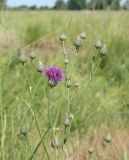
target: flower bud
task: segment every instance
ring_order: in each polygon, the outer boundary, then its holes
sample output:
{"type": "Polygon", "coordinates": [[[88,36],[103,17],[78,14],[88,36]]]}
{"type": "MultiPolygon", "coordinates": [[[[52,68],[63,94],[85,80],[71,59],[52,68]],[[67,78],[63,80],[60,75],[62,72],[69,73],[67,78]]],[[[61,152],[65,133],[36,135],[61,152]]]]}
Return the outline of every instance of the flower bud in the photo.
{"type": "Polygon", "coordinates": [[[52,88],[56,86],[57,85],[54,81],[48,80],[48,85],[52,88]]]}
{"type": "Polygon", "coordinates": [[[64,62],[66,66],[69,62],[68,59],[65,59],[64,62]]]}
{"type": "Polygon", "coordinates": [[[72,83],[70,79],[67,79],[66,82],[66,87],[69,88],[72,86],[72,83]]]}
{"type": "Polygon", "coordinates": [[[42,73],[44,68],[42,62],[40,61],[38,62],[37,71],[41,73],[42,73]]]}
{"type": "Polygon", "coordinates": [[[88,149],[88,152],[90,155],[94,153],[92,152],[94,152],[92,147],[88,149]]]}
{"type": "Polygon", "coordinates": [[[60,142],[56,136],[52,141],[51,146],[55,149],[59,148],[60,144],[60,142]]]}
{"type": "Polygon", "coordinates": [[[21,127],[20,129],[20,133],[24,135],[24,136],[28,134],[29,130],[28,127],[21,127]]]}
{"type": "Polygon", "coordinates": [[[75,85],[75,87],[80,87],[80,86],[79,82],[76,82],[75,85]]]}
{"type": "Polygon", "coordinates": [[[81,33],[80,34],[80,38],[82,39],[86,39],[86,34],[87,33],[83,32],[81,33]]]}
{"type": "Polygon", "coordinates": [[[23,65],[27,62],[27,58],[25,54],[22,52],[23,53],[19,53],[19,62],[23,64],[23,65]]]}
{"type": "Polygon", "coordinates": [[[75,116],[71,113],[70,112],[69,116],[68,116],[71,121],[74,117],[75,116]]]}
{"type": "Polygon", "coordinates": [[[69,117],[65,117],[64,122],[63,123],[65,127],[66,127],[70,126],[71,122],[69,117]]]}
{"type": "Polygon", "coordinates": [[[82,38],[81,40],[80,36],[76,36],[78,37],[75,37],[74,42],[74,46],[77,48],[75,49],[79,49],[81,47],[82,43],[82,38]]]}
{"type": "Polygon", "coordinates": [[[101,56],[103,56],[107,54],[107,45],[105,44],[103,44],[99,52],[101,56]]]}
{"type": "Polygon", "coordinates": [[[96,49],[100,49],[102,47],[102,43],[100,39],[96,39],[96,41],[95,45],[96,49]]]}
{"type": "Polygon", "coordinates": [[[65,41],[66,39],[66,35],[63,33],[62,32],[59,36],[60,41],[65,41]]]}
{"type": "Polygon", "coordinates": [[[110,143],[112,140],[112,138],[110,134],[107,134],[104,138],[105,142],[110,143]]]}
{"type": "Polygon", "coordinates": [[[31,61],[33,61],[36,57],[36,56],[35,52],[31,52],[29,58],[30,56],[31,61]]]}

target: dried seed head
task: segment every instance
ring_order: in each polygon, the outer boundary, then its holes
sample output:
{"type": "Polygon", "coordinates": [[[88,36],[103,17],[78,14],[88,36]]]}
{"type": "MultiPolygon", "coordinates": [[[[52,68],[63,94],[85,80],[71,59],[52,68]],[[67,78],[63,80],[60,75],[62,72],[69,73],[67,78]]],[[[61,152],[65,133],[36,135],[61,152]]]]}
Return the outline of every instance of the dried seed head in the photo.
{"type": "Polygon", "coordinates": [[[100,49],[102,47],[102,43],[100,39],[96,39],[96,41],[95,45],[96,49],[100,49]]]}
{"type": "Polygon", "coordinates": [[[24,135],[24,136],[28,134],[29,130],[29,128],[27,127],[21,127],[20,129],[20,133],[24,135]]]}
{"type": "Polygon", "coordinates": [[[110,134],[107,134],[104,138],[105,142],[110,143],[112,140],[112,138],[110,134]]]}
{"type": "Polygon", "coordinates": [[[94,151],[92,147],[91,146],[88,150],[88,152],[90,155],[93,154],[94,151]]]}
{"type": "Polygon", "coordinates": [[[65,34],[64,33],[60,33],[59,37],[60,41],[65,41],[67,39],[65,34]]]}
{"type": "Polygon", "coordinates": [[[74,40],[74,46],[75,46],[77,50],[81,47],[82,43],[82,38],[81,40],[80,36],[76,36],[74,40]]]}
{"type": "Polygon", "coordinates": [[[32,62],[36,57],[36,56],[35,52],[31,51],[30,55],[29,56],[32,62]]]}
{"type": "Polygon", "coordinates": [[[67,79],[66,82],[66,87],[69,88],[72,86],[72,83],[70,79],[67,79]]]}
{"type": "Polygon", "coordinates": [[[66,127],[70,126],[71,122],[69,117],[65,117],[64,122],[63,123],[65,127],[66,127]]]}
{"type": "Polygon", "coordinates": [[[83,32],[81,33],[80,34],[80,38],[82,39],[86,39],[86,34],[87,33],[83,32]]]}
{"type": "Polygon", "coordinates": [[[99,52],[101,56],[103,56],[107,54],[108,50],[107,49],[107,45],[105,44],[103,44],[99,52]]]}
{"type": "Polygon", "coordinates": [[[59,148],[60,144],[60,142],[58,138],[56,137],[52,140],[51,145],[54,149],[55,149],[59,148]]]}
{"type": "Polygon", "coordinates": [[[22,52],[20,53],[19,54],[19,62],[23,64],[24,65],[27,61],[27,56],[22,52]]]}
{"type": "Polygon", "coordinates": [[[41,73],[42,73],[44,68],[42,62],[40,61],[38,62],[37,71],[41,73]]]}
{"type": "Polygon", "coordinates": [[[65,59],[64,62],[66,66],[69,62],[68,59],[65,59]]]}

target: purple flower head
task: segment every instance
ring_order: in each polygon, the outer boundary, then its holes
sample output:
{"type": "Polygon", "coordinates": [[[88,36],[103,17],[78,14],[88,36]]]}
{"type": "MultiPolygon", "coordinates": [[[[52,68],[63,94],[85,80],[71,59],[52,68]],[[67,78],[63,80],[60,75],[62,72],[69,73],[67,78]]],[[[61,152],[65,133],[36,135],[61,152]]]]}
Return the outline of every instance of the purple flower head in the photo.
{"type": "Polygon", "coordinates": [[[60,68],[53,66],[51,66],[46,68],[45,67],[44,72],[48,80],[50,86],[53,87],[57,85],[64,77],[64,73],[60,68]]]}

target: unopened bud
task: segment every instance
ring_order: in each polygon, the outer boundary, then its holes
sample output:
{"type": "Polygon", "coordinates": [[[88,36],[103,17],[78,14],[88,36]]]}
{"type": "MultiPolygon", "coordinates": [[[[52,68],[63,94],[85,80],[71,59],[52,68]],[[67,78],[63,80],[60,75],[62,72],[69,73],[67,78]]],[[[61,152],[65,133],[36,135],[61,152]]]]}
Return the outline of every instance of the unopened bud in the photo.
{"type": "Polygon", "coordinates": [[[60,144],[60,142],[56,136],[52,141],[51,146],[55,149],[59,148],[60,144]]]}
{"type": "Polygon", "coordinates": [[[75,37],[74,42],[74,46],[75,46],[77,50],[81,47],[82,43],[82,38],[81,40],[80,36],[76,36],[78,37],[75,37]]]}
{"type": "Polygon", "coordinates": [[[96,39],[96,41],[95,45],[96,49],[100,49],[102,47],[102,43],[100,39],[96,39]]]}
{"type": "Polygon", "coordinates": [[[94,153],[92,152],[94,152],[92,147],[88,149],[88,152],[90,155],[94,153]]]}
{"type": "Polygon", "coordinates": [[[71,121],[74,117],[75,116],[71,113],[70,112],[69,116],[68,116],[71,121]]]}
{"type": "Polygon", "coordinates": [[[65,117],[64,122],[63,122],[65,126],[66,127],[70,126],[71,122],[69,117],[65,117]]]}
{"type": "Polygon", "coordinates": [[[80,87],[80,83],[78,82],[76,82],[75,85],[75,87],[80,87]]]}
{"type": "Polygon", "coordinates": [[[107,134],[104,138],[105,142],[110,143],[112,140],[112,138],[110,134],[107,134]]]}
{"type": "Polygon", "coordinates": [[[39,61],[37,68],[37,71],[41,73],[42,73],[44,68],[42,62],[39,61]]]}
{"type": "Polygon", "coordinates": [[[66,35],[63,33],[62,32],[59,36],[60,41],[65,41],[66,39],[66,35]]]}
{"type": "Polygon", "coordinates": [[[101,56],[103,56],[107,54],[108,50],[107,49],[107,45],[105,44],[104,43],[99,52],[101,56]]]}
{"type": "Polygon", "coordinates": [[[69,62],[68,59],[65,59],[64,62],[66,66],[69,62]]]}
{"type": "Polygon", "coordinates": [[[24,135],[28,135],[27,134],[29,131],[28,127],[21,127],[20,129],[20,133],[24,135]]]}
{"type": "Polygon", "coordinates": [[[72,83],[70,79],[67,79],[66,82],[66,87],[69,88],[72,86],[72,83]]]}
{"type": "Polygon", "coordinates": [[[32,62],[36,57],[35,51],[34,53],[33,50],[30,54],[30,56],[29,56],[32,62]]]}
{"type": "Polygon", "coordinates": [[[19,62],[23,64],[23,65],[27,62],[27,58],[25,54],[23,52],[19,54],[19,62]]]}
{"type": "Polygon", "coordinates": [[[48,85],[52,88],[56,86],[57,84],[53,81],[52,80],[48,80],[48,85]]]}
{"type": "Polygon", "coordinates": [[[80,34],[80,38],[82,39],[86,39],[86,34],[87,33],[83,32],[81,33],[80,34]]]}

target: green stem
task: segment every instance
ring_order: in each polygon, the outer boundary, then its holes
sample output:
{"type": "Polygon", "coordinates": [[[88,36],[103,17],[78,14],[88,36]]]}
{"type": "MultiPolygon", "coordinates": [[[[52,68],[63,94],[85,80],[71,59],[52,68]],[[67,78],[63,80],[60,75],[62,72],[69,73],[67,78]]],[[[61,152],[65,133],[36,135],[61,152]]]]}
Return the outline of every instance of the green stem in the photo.
{"type": "Polygon", "coordinates": [[[65,42],[64,41],[62,42],[64,55],[66,57],[67,54],[65,46],[65,42]]]}
{"type": "Polygon", "coordinates": [[[70,89],[68,87],[68,96],[67,94],[68,98],[67,96],[68,102],[67,101],[68,104],[67,112],[67,116],[68,116],[70,108],[70,89]]]}
{"type": "Polygon", "coordinates": [[[29,81],[26,70],[25,69],[24,65],[23,64],[23,68],[25,76],[27,83],[28,91],[29,89],[30,101],[31,105],[30,105],[33,112],[33,114],[36,124],[40,137],[42,141],[43,147],[46,153],[49,160],[50,160],[50,159],[47,149],[45,145],[44,138],[43,140],[42,134],[40,130],[39,123],[38,125],[38,121],[34,108],[35,108],[33,102],[32,96],[30,88],[29,81]]]}
{"type": "MultiPolygon", "coordinates": [[[[42,142],[42,140],[40,140],[40,141],[37,145],[30,158],[28,159],[31,160],[32,160],[33,157],[37,151],[40,146],[42,142]]],[[[43,138],[45,138],[51,127],[49,127],[45,133],[44,132],[43,138]]]]}
{"type": "Polygon", "coordinates": [[[50,124],[53,131],[53,125],[50,112],[50,108],[48,102],[45,89],[43,82],[43,79],[42,81],[42,87],[45,99],[46,104],[48,111],[48,115],[50,123],[50,124]]]}
{"type": "Polygon", "coordinates": [[[0,105],[1,119],[1,135],[2,133],[1,138],[1,145],[2,155],[2,159],[4,160],[4,133],[3,120],[3,110],[2,97],[2,81],[0,78],[0,105]]]}
{"type": "MultiPolygon", "coordinates": [[[[29,140],[27,135],[25,135],[27,144],[30,151],[31,155],[33,154],[29,140]]],[[[34,158],[35,160],[34,154],[32,158],[34,158]]]]}

